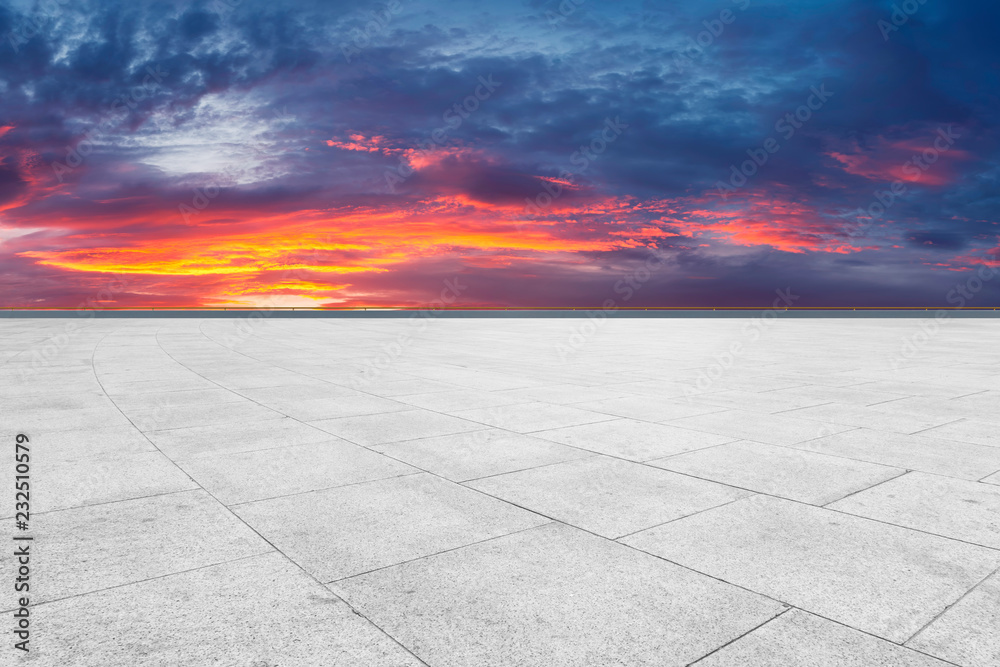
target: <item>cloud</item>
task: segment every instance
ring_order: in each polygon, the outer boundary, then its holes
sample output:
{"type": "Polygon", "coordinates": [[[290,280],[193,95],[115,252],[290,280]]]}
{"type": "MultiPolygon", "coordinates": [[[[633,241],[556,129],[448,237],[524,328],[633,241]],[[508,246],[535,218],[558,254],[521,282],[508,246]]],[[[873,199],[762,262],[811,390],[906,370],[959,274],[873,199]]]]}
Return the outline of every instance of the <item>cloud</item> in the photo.
{"type": "Polygon", "coordinates": [[[694,2],[586,3],[552,22],[559,3],[402,5],[372,28],[371,8],[314,0],[174,3],[81,0],[47,11],[25,5],[0,7],[0,95],[0,301],[4,305],[75,305],[110,280],[128,277],[106,297],[124,304],[260,303],[272,296],[284,303],[415,304],[432,299],[449,275],[470,283],[460,298],[472,304],[594,305],[650,252],[667,260],[636,299],[647,305],[752,304],[793,283],[803,288],[800,305],[882,301],[879,305],[940,302],[956,269],[990,260],[998,242],[998,47],[990,30],[1000,11],[985,1],[926,8],[886,42],[876,27],[886,8],[857,0],[749,3],[710,43],[693,52],[689,45],[719,12],[694,2]],[[834,93],[734,194],[720,199],[717,186],[822,84],[834,93]],[[894,180],[907,186],[859,235],[850,230],[894,180]],[[612,142],[600,138],[610,118],[628,126],[612,142]],[[959,134],[943,151],[939,131],[951,127],[959,134]],[[344,43],[360,51],[347,61],[344,43]]]}

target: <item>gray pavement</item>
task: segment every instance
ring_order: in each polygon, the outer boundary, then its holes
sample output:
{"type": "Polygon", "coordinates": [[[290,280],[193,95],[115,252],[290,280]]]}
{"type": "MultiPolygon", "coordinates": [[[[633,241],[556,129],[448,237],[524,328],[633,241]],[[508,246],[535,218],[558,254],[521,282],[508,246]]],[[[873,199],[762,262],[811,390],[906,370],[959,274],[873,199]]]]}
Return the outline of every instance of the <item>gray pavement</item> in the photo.
{"type": "MultiPolygon", "coordinates": [[[[686,318],[682,319],[270,318],[265,315],[224,318],[0,318],[1,499],[4,538],[32,535],[30,653],[15,651],[11,634],[0,649],[0,664],[136,666],[219,665],[246,667],[370,666],[497,667],[711,666],[998,667],[1000,653],[1000,319],[922,319],[686,318]],[[31,530],[15,530],[13,441],[18,432],[31,438],[31,530]]],[[[2,610],[11,619],[15,562],[5,557],[2,610]]]]}

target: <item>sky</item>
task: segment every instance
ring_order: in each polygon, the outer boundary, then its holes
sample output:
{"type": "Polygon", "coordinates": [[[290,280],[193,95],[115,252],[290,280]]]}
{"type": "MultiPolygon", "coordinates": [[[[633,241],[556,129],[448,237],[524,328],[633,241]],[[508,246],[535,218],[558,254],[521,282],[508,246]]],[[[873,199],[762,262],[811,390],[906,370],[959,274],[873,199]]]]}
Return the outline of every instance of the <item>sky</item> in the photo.
{"type": "Polygon", "coordinates": [[[298,1],[0,0],[0,307],[322,306],[464,306],[613,308],[667,306],[797,306],[1000,306],[1000,64],[1000,5],[991,1],[720,0],[298,1]]]}

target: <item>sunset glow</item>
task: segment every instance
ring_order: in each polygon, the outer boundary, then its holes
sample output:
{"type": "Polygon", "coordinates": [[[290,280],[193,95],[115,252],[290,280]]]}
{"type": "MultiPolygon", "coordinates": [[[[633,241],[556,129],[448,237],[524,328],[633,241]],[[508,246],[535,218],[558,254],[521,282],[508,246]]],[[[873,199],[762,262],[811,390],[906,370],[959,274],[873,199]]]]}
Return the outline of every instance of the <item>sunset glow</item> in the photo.
{"type": "MultiPolygon", "coordinates": [[[[462,1],[441,9],[403,5],[382,28],[358,41],[368,19],[362,7],[308,3],[246,3],[71,3],[30,37],[17,37],[34,10],[27,3],[0,6],[0,33],[8,34],[0,66],[0,306],[74,307],[101,292],[103,303],[114,305],[258,305],[265,299],[302,305],[421,306],[456,276],[468,284],[459,305],[592,307],[605,301],[614,284],[653,256],[660,267],[626,305],[634,306],[758,305],[777,289],[798,285],[805,305],[933,305],[943,301],[958,270],[997,263],[1000,219],[991,197],[997,178],[996,61],[994,39],[974,26],[990,25],[998,10],[984,3],[949,5],[883,40],[875,24],[885,8],[862,2],[800,3],[755,2],[694,58],[685,46],[712,12],[695,6],[590,2],[553,21],[551,2],[486,7],[462,1]],[[928,34],[950,38],[948,54],[928,34]]],[[[1000,288],[989,284],[981,305],[995,304],[1000,288]]]]}

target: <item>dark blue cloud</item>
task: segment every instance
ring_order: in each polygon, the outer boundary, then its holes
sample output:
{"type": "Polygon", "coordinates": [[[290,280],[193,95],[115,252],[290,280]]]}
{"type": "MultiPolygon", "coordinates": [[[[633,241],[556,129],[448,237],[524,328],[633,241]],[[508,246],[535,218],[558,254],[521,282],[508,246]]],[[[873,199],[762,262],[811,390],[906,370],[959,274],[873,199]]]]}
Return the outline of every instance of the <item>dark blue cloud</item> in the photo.
{"type": "MultiPolygon", "coordinates": [[[[364,201],[370,206],[398,206],[454,194],[490,206],[512,206],[538,194],[544,181],[574,169],[574,155],[599,137],[608,118],[620,118],[629,128],[590,160],[559,204],[613,200],[677,202],[672,213],[636,213],[631,222],[684,232],[657,242],[685,271],[662,276],[642,296],[652,301],[747,300],[797,278],[817,303],[858,299],[900,302],[937,297],[959,267],[984,259],[1000,244],[1000,42],[994,38],[1000,7],[984,0],[926,4],[891,29],[894,2],[843,0],[682,2],[675,0],[570,3],[542,0],[491,6],[456,0],[429,5],[406,1],[362,3],[243,0],[135,2],[83,0],[44,10],[25,3],[0,2],[0,125],[16,128],[0,136],[0,206],[37,187],[41,193],[0,223],[33,229],[42,214],[57,219],[126,219],[131,233],[136,215],[149,215],[156,229],[201,183],[220,189],[212,206],[229,212],[318,210],[364,201]],[[897,180],[908,152],[920,151],[944,125],[962,129],[957,143],[856,237],[845,230],[897,180]],[[801,255],[782,247],[773,233],[751,234],[762,218],[732,222],[748,233],[734,239],[709,213],[749,202],[772,201],[775,218],[825,240],[801,255]],[[440,155],[394,190],[386,189],[386,172],[441,130],[440,155]],[[717,188],[770,141],[778,145],[728,199],[717,188]],[[501,85],[454,126],[448,112],[475,94],[481,77],[493,77],[501,85]],[[370,151],[326,146],[349,144],[353,135],[382,141],[370,151]],[[53,164],[67,164],[76,152],[81,162],[52,182],[53,164]],[[816,108],[807,108],[817,87],[833,93],[816,108]],[[806,107],[809,119],[793,120],[806,107]]],[[[551,298],[581,299],[601,289],[552,267],[551,298]]],[[[482,287],[486,293],[518,294],[523,281],[497,268],[482,287]]]]}

